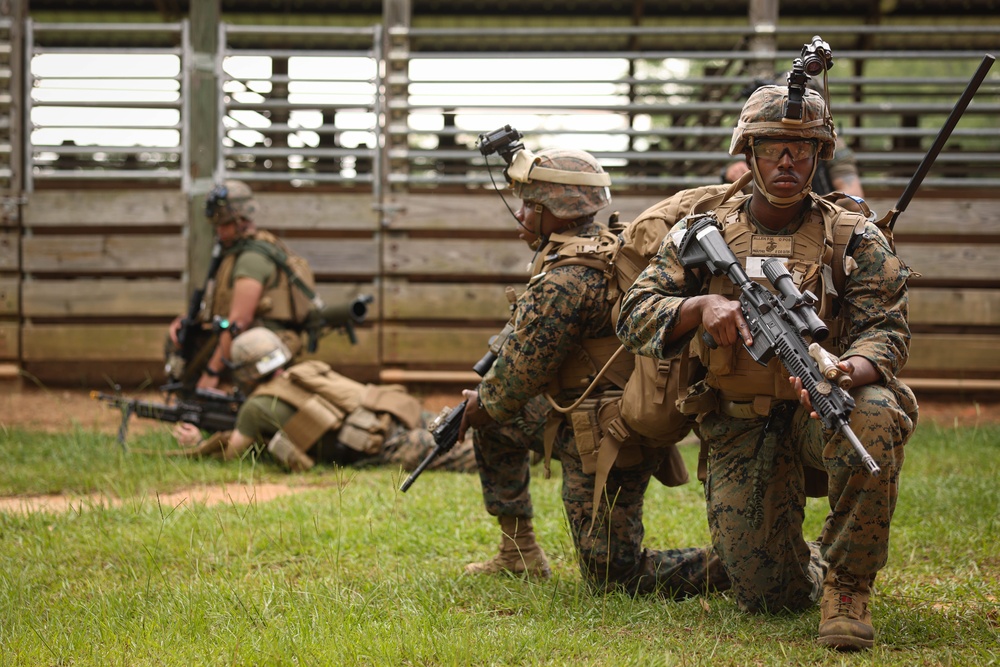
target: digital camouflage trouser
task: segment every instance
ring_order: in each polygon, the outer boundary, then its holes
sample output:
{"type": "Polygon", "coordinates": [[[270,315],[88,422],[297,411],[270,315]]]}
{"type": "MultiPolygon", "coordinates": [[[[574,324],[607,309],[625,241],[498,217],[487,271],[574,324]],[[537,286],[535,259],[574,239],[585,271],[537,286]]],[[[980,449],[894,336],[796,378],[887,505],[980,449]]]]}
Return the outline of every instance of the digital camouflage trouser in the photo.
{"type": "Polygon", "coordinates": [[[851,391],[856,403],[850,426],[882,470],[876,479],[866,473],[855,451],[842,435],[832,436],[797,403],[782,404],[788,418],[772,420],[770,442],[762,435],[769,418],[743,419],[712,413],[703,417],[700,433],[709,445],[708,477],[706,487],[707,511],[713,542],[732,581],[732,590],[740,607],[752,611],[799,609],[809,606],[813,583],[808,574],[809,552],[802,531],[806,500],[802,466],[826,470],[829,476],[829,511],[820,540],[820,551],[831,568],[860,577],[872,577],[887,563],[890,521],[895,508],[904,445],[915,426],[889,389],[874,384],[851,391]],[[770,448],[771,456],[758,458],[758,452],[770,448]]]}
{"type": "MultiPolygon", "coordinates": [[[[600,590],[623,589],[631,593],[657,593],[678,598],[706,591],[711,573],[711,586],[720,590],[728,588],[728,581],[716,558],[709,573],[709,550],[697,548],[654,550],[642,548],[644,529],[642,520],[643,498],[651,476],[661,462],[661,451],[654,451],[640,464],[627,470],[612,469],[607,485],[607,495],[601,504],[595,526],[590,530],[595,476],[584,474],[569,426],[564,423],[556,439],[553,455],[562,463],[562,497],[582,572],[588,583],[600,590]],[[613,499],[609,521],[607,498],[613,499]]],[[[514,419],[502,424],[492,424],[476,431],[474,441],[487,511],[493,515],[532,517],[533,510],[528,485],[531,451],[542,452],[544,424],[550,408],[541,396],[529,402],[514,419]]]]}

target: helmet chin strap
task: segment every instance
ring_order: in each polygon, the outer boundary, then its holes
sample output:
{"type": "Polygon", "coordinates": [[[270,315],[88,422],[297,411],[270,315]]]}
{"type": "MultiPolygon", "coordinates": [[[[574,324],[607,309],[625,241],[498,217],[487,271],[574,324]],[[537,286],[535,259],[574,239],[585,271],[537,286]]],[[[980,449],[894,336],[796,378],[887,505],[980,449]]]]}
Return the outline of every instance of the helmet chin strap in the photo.
{"type": "Polygon", "coordinates": [[[521,225],[524,229],[536,237],[534,242],[529,244],[529,248],[534,251],[538,251],[543,246],[547,239],[542,233],[542,218],[544,210],[544,206],[537,202],[534,207],[534,211],[536,214],[536,230],[529,230],[522,222],[521,225]]]}
{"type": "Polygon", "coordinates": [[[770,193],[766,188],[759,176],[759,171],[757,167],[757,160],[754,155],[752,162],[751,167],[754,182],[757,188],[764,196],[771,205],[780,208],[788,208],[802,201],[812,190],[812,180],[818,166],[818,158],[814,158],[812,169],[807,180],[807,184],[801,191],[794,195],[787,197],[779,197],[770,193]]]}

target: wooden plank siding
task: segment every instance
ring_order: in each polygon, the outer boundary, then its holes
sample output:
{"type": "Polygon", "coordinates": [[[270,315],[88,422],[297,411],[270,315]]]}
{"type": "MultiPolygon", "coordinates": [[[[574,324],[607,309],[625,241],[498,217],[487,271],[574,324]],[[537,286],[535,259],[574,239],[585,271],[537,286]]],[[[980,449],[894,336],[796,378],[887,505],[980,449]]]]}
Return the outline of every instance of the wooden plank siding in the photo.
{"type": "MultiPolygon", "coordinates": [[[[522,292],[533,253],[517,236],[516,223],[498,194],[487,191],[464,194],[395,194],[385,220],[373,207],[370,193],[258,192],[258,225],[281,236],[314,267],[321,296],[330,304],[364,293],[376,295],[367,322],[357,328],[358,345],[336,332],[325,338],[314,356],[367,380],[432,381],[436,377],[464,383],[475,382],[471,369],[510,313],[503,291],[509,285],[522,292]]],[[[32,193],[20,230],[0,229],[0,361],[19,359],[27,372],[60,373],[42,380],[65,382],[93,374],[94,366],[107,368],[106,375],[124,383],[136,380],[123,374],[132,366],[160,372],[166,324],[185,308],[187,202],[181,193],[169,190],[45,190],[32,193]]],[[[911,280],[912,352],[903,377],[932,383],[963,380],[1000,383],[1000,212],[991,199],[924,199],[912,201],[894,229],[897,252],[918,275],[911,280]]],[[[656,202],[658,197],[615,197],[611,208],[629,220],[656,202]]],[[[894,199],[874,198],[869,203],[881,214],[896,204],[894,199]]],[[[513,209],[517,203],[507,194],[504,198],[513,209]]]]}
{"type": "Polygon", "coordinates": [[[21,277],[20,264],[20,244],[21,232],[18,225],[19,221],[15,215],[11,215],[16,209],[0,210],[0,380],[16,379],[20,353],[20,340],[19,323],[21,305],[20,292],[21,277]]]}
{"type": "MultiPolygon", "coordinates": [[[[187,308],[186,228],[189,205],[183,194],[170,190],[44,190],[33,193],[24,217],[21,250],[23,281],[0,275],[0,313],[20,314],[22,326],[0,324],[0,359],[19,359],[29,375],[40,373],[43,380],[72,382],[77,375],[93,378],[102,364],[109,380],[129,385],[152,372],[162,374],[163,346],[168,323],[187,308]]],[[[330,304],[365,293],[374,293],[379,267],[378,220],[369,195],[301,195],[293,193],[258,193],[258,224],[285,238],[291,248],[309,260],[318,277],[318,293],[330,304]]],[[[357,327],[357,345],[351,345],[345,334],[334,332],[325,338],[315,356],[330,361],[347,358],[350,364],[377,374],[380,350],[377,308],[372,310],[372,323],[357,327]]],[[[5,231],[0,238],[0,269],[17,269],[17,234],[5,231]]]]}

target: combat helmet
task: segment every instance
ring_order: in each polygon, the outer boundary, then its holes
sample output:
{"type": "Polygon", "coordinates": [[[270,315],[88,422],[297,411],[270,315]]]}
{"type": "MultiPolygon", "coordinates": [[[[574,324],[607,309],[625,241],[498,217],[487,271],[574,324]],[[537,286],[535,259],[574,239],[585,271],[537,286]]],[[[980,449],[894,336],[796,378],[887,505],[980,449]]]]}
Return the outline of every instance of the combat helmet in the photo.
{"type": "Polygon", "coordinates": [[[223,185],[217,186],[209,193],[206,199],[206,216],[214,226],[226,224],[236,219],[253,221],[257,210],[257,204],[251,189],[245,182],[237,180],[226,180],[223,185]]]}
{"type": "Polygon", "coordinates": [[[251,385],[289,363],[292,358],[290,350],[275,332],[263,327],[256,327],[243,332],[233,340],[230,352],[234,379],[241,384],[251,385]]]}
{"type": "Polygon", "coordinates": [[[817,139],[819,143],[819,158],[825,160],[833,159],[836,145],[836,133],[832,117],[821,94],[811,89],[806,89],[803,96],[803,111],[801,120],[784,118],[785,108],[788,98],[787,86],[767,85],[759,88],[750,95],[741,112],[739,122],[734,130],[729,153],[734,156],[743,153],[749,141],[755,138],[766,138],[785,137],[799,139],[817,139]]]}
{"type": "MultiPolygon", "coordinates": [[[[788,87],[768,84],[759,88],[751,94],[741,111],[740,118],[733,132],[729,153],[735,156],[752,150],[754,139],[766,138],[811,139],[818,141],[818,158],[825,160],[832,159],[836,148],[836,133],[833,120],[823,96],[814,90],[805,89],[803,93],[801,119],[785,117],[788,100],[788,87]]],[[[757,189],[774,205],[780,207],[792,206],[806,197],[811,190],[811,183],[818,162],[813,159],[813,168],[802,190],[792,197],[778,197],[768,192],[760,178],[755,160],[748,161],[757,189]]]]}
{"type": "Polygon", "coordinates": [[[581,149],[544,149],[536,153],[526,150],[517,152],[507,170],[513,191],[519,199],[532,201],[543,205],[557,217],[562,219],[573,220],[592,215],[608,205],[611,200],[609,189],[611,182],[610,177],[593,156],[581,149]]]}

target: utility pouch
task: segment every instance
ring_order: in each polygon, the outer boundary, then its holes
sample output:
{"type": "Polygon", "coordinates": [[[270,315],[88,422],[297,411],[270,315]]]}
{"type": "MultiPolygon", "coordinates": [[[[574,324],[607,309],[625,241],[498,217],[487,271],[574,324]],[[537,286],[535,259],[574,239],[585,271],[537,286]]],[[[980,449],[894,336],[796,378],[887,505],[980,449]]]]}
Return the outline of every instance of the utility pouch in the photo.
{"type": "Polygon", "coordinates": [[[368,456],[376,455],[380,450],[391,424],[391,418],[387,413],[377,414],[364,408],[357,408],[348,415],[337,434],[338,441],[347,447],[368,456]]]}
{"type": "Polygon", "coordinates": [[[716,391],[712,388],[703,380],[687,387],[685,395],[677,400],[676,406],[681,413],[685,415],[700,415],[715,411],[718,407],[718,399],[716,391]]]}
{"type": "MultiPolygon", "coordinates": [[[[652,440],[662,440],[669,434],[684,428],[688,420],[687,415],[680,413],[675,404],[678,394],[684,365],[679,357],[663,360],[637,355],[635,359],[635,369],[625,386],[621,404],[621,416],[633,431],[652,440]]],[[[686,348],[681,354],[687,354],[686,348]]]]}
{"type": "Polygon", "coordinates": [[[574,435],[574,439],[581,461],[584,474],[591,475],[595,473],[597,465],[597,459],[600,440],[600,429],[593,408],[593,402],[585,401],[580,408],[569,414],[574,435]]]}

